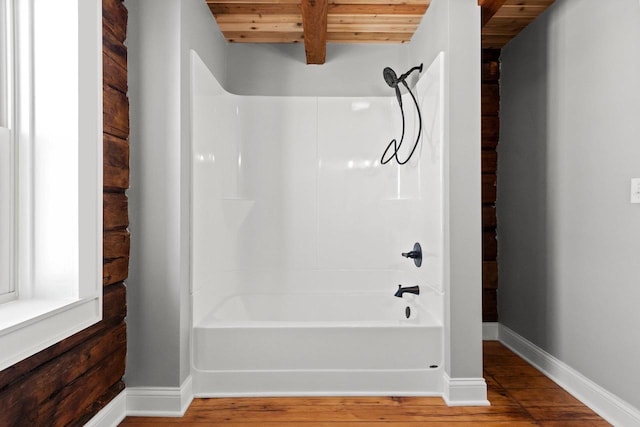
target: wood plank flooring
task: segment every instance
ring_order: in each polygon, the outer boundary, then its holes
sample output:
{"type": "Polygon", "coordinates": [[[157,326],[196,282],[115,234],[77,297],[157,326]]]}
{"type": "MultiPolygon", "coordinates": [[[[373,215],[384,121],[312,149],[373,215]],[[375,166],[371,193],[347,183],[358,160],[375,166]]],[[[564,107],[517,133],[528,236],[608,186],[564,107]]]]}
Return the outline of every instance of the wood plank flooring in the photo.
{"type": "Polygon", "coordinates": [[[121,427],[141,427],[177,425],[187,427],[223,426],[228,427],[374,427],[450,427],[478,426],[483,427],[518,427],[531,426],[554,427],[597,427],[610,425],[596,414],[501,344],[494,341],[486,341],[484,345],[484,365],[491,407],[447,407],[441,398],[405,397],[355,397],[239,398],[195,399],[183,418],[172,418],[128,417],[121,423],[121,427]]]}

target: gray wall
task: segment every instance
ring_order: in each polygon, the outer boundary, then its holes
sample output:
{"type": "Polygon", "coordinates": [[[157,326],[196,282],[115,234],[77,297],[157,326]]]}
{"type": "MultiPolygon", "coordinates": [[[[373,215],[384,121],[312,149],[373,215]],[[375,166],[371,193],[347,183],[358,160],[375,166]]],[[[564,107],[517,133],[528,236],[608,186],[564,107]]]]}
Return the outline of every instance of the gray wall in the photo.
{"type": "Polygon", "coordinates": [[[179,301],[179,253],[174,242],[179,238],[179,230],[175,221],[179,216],[179,193],[176,185],[167,184],[162,192],[152,190],[156,182],[166,182],[179,174],[179,165],[170,160],[177,156],[178,146],[173,147],[169,142],[179,140],[179,87],[177,83],[179,74],[179,27],[171,18],[179,13],[179,4],[173,0],[135,1],[125,2],[129,12],[128,32],[129,88],[131,128],[130,137],[131,155],[130,159],[131,183],[128,193],[130,212],[130,230],[132,234],[130,269],[127,290],[128,316],[128,344],[126,382],[128,386],[174,386],[179,384],[179,360],[176,356],[179,348],[180,313],[173,301],[179,301]],[[159,252],[148,250],[154,247],[167,249],[159,252]]]}
{"type": "Polygon", "coordinates": [[[131,183],[129,192],[130,230],[132,235],[130,272],[128,282],[128,347],[126,381],[128,387],[179,387],[190,374],[190,333],[191,329],[189,288],[190,272],[189,248],[190,206],[190,153],[189,134],[190,112],[189,91],[190,73],[189,50],[195,48],[220,81],[226,81],[226,44],[203,0],[126,0],[129,13],[128,31],[129,85],[131,128],[131,183]]]}
{"type": "Polygon", "coordinates": [[[242,95],[303,96],[388,96],[391,90],[383,80],[382,69],[386,66],[392,67],[399,75],[409,68],[407,60],[407,45],[389,44],[367,45],[327,44],[327,62],[322,65],[307,65],[304,44],[237,44],[229,44],[228,66],[231,71],[225,89],[232,93],[242,95]]]}
{"type": "Polygon", "coordinates": [[[636,0],[563,0],[558,2],[503,49],[501,79],[501,127],[498,171],[499,295],[500,322],[635,407],[640,409],[640,378],[638,367],[640,356],[640,204],[630,205],[630,178],[640,176],[640,3],[636,0]]]}

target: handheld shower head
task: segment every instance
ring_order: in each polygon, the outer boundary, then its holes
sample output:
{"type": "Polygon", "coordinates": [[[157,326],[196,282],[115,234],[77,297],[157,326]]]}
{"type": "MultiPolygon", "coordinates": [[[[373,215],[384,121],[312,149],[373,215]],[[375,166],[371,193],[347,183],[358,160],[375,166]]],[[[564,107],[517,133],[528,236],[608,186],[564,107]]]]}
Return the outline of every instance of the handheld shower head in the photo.
{"type": "Polygon", "coordinates": [[[407,85],[405,79],[414,71],[422,72],[423,64],[418,65],[420,66],[415,66],[405,73],[398,77],[394,70],[389,67],[385,67],[383,71],[383,76],[386,83],[392,88],[396,88],[400,83],[405,83],[403,84],[407,85]]]}
{"type": "Polygon", "coordinates": [[[386,83],[392,88],[396,88],[399,82],[396,74],[393,69],[389,67],[385,67],[383,71],[383,76],[386,83]]]}
{"type": "Polygon", "coordinates": [[[400,90],[398,86],[399,80],[394,70],[389,67],[385,67],[383,71],[383,76],[385,81],[390,87],[395,89],[397,99],[400,106],[402,107],[402,98],[400,90]]]}

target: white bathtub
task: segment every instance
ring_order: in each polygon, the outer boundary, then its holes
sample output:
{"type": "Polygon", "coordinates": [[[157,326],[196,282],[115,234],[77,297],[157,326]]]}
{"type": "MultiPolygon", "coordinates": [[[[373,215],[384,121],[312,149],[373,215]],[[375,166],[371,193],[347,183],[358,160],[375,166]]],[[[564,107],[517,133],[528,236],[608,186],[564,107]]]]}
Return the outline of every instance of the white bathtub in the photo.
{"type": "Polygon", "coordinates": [[[442,390],[442,358],[443,334],[441,322],[421,302],[427,295],[407,295],[401,299],[387,293],[303,293],[297,294],[263,294],[235,295],[225,300],[195,326],[193,344],[194,394],[201,397],[222,396],[325,395],[440,395],[442,390]],[[411,314],[406,319],[407,306],[411,314]]]}

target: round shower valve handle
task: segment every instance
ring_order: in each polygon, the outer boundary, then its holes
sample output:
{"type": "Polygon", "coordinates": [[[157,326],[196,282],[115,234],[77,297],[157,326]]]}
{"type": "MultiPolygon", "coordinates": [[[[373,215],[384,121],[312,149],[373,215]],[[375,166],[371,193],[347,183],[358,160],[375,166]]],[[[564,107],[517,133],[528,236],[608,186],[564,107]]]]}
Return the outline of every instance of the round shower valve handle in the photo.
{"type": "Polygon", "coordinates": [[[401,255],[406,258],[410,258],[414,260],[414,264],[418,267],[422,266],[421,265],[422,259],[422,252],[420,244],[416,242],[413,247],[413,250],[412,250],[408,252],[403,252],[401,255]]]}

